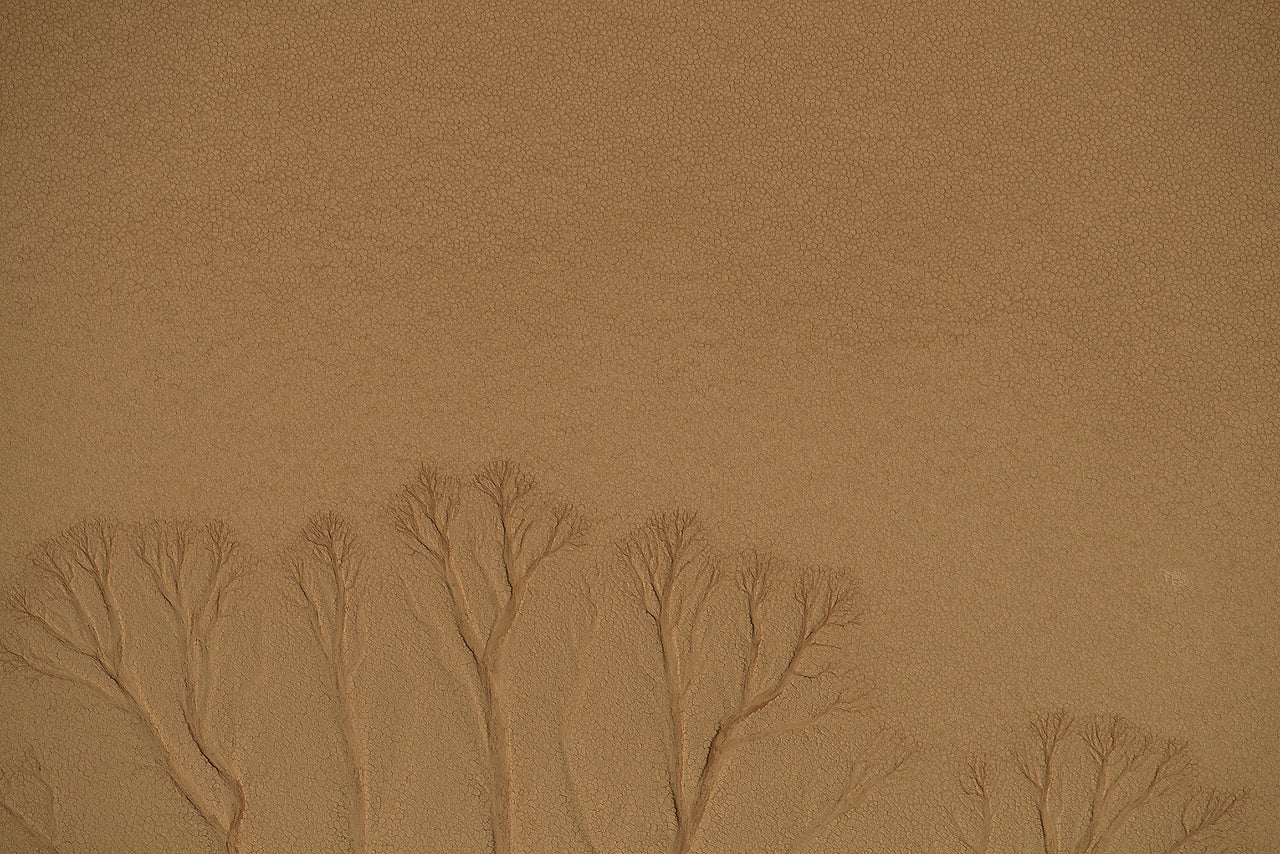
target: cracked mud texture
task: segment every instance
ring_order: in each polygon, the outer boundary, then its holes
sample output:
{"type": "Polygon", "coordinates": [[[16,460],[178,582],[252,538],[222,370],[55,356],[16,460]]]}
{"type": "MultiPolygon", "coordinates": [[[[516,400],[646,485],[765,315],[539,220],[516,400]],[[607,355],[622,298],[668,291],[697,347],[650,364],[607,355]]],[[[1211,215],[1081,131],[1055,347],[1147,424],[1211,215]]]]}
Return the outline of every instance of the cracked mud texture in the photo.
{"type": "Polygon", "coordinates": [[[0,677],[0,850],[85,852],[772,851],[1106,853],[1280,849],[1280,508],[1276,98],[1280,19],[1268,4],[408,4],[251,5],[10,2],[0,12],[0,400],[0,561],[6,665],[0,677]],[[672,534],[690,518],[709,544],[670,590],[672,534]],[[459,495],[451,585],[433,482],[459,495]],[[805,648],[778,699],[752,716],[835,601],[838,621],[805,648]]]}

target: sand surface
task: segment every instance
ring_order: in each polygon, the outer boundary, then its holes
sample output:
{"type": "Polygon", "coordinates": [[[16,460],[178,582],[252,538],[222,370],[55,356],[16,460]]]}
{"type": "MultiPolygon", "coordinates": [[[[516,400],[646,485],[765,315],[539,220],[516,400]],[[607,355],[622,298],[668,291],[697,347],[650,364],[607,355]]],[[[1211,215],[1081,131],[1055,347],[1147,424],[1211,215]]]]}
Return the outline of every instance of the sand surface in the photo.
{"type": "Polygon", "coordinates": [[[1280,504],[1276,97],[1280,19],[1268,3],[940,4],[327,4],[69,4],[40,0],[0,9],[0,584],[5,592],[0,702],[0,850],[79,852],[960,852],[1074,854],[1280,850],[1280,504]]]}

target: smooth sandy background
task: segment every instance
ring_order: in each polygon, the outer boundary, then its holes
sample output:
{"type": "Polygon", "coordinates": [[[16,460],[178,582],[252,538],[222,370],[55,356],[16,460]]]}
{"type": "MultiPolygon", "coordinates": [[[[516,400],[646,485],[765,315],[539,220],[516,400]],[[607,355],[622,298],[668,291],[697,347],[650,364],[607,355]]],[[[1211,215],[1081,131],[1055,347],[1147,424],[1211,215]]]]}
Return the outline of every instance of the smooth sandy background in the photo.
{"type": "MultiPolygon", "coordinates": [[[[88,513],[222,515],[268,556],[315,510],[334,506],[369,520],[424,456],[466,469],[501,455],[525,461],[553,488],[619,525],[674,503],[700,507],[726,542],[764,542],[801,559],[852,566],[873,600],[864,648],[879,677],[879,703],[945,760],[982,744],[1002,745],[1033,710],[1057,704],[1124,713],[1191,740],[1211,778],[1253,788],[1256,850],[1280,846],[1280,662],[1276,239],[1277,21],[1274,6],[1248,3],[608,5],[442,4],[317,6],[8,3],[0,16],[0,275],[1,523],[8,575],[22,572],[21,551],[88,513]]],[[[880,823],[913,829],[942,820],[927,794],[948,782],[939,763],[904,784],[880,823]]],[[[255,817],[262,839],[325,839],[324,806],[317,823],[255,817]]],[[[440,810],[477,810],[465,761],[438,761],[456,777],[440,810]]],[[[298,802],[285,778],[260,784],[270,803],[298,802]]],[[[536,809],[524,819],[533,840],[554,830],[536,809]]],[[[161,819],[138,839],[167,839],[161,819]]],[[[290,747],[291,763],[325,763],[290,747]]]]}

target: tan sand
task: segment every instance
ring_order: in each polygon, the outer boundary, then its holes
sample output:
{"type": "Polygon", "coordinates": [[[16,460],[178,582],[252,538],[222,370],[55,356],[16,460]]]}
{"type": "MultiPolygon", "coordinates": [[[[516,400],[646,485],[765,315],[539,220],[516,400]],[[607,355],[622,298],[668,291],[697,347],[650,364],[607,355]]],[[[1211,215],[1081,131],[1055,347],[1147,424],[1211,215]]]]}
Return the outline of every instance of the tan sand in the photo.
{"type": "Polygon", "coordinates": [[[1024,852],[1106,854],[1280,850],[1280,648],[1276,98],[1279,17],[1265,4],[960,5],[956,4],[516,4],[138,5],[17,2],[0,10],[2,368],[0,850],[79,852],[1024,852]]]}

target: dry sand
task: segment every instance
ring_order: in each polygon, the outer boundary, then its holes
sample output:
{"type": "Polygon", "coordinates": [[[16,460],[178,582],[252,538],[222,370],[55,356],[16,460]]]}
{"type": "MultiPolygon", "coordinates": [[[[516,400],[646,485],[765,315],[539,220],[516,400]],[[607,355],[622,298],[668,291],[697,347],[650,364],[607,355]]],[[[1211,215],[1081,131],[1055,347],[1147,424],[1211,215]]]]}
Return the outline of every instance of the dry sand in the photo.
{"type": "Polygon", "coordinates": [[[0,674],[0,850],[83,852],[1041,852],[1071,854],[1165,851],[1220,810],[1234,852],[1280,849],[1280,682],[1276,100],[1279,18],[1268,4],[604,4],[335,4],[284,11],[273,5],[40,3],[0,10],[1,388],[0,521],[6,667],[0,674]]]}

